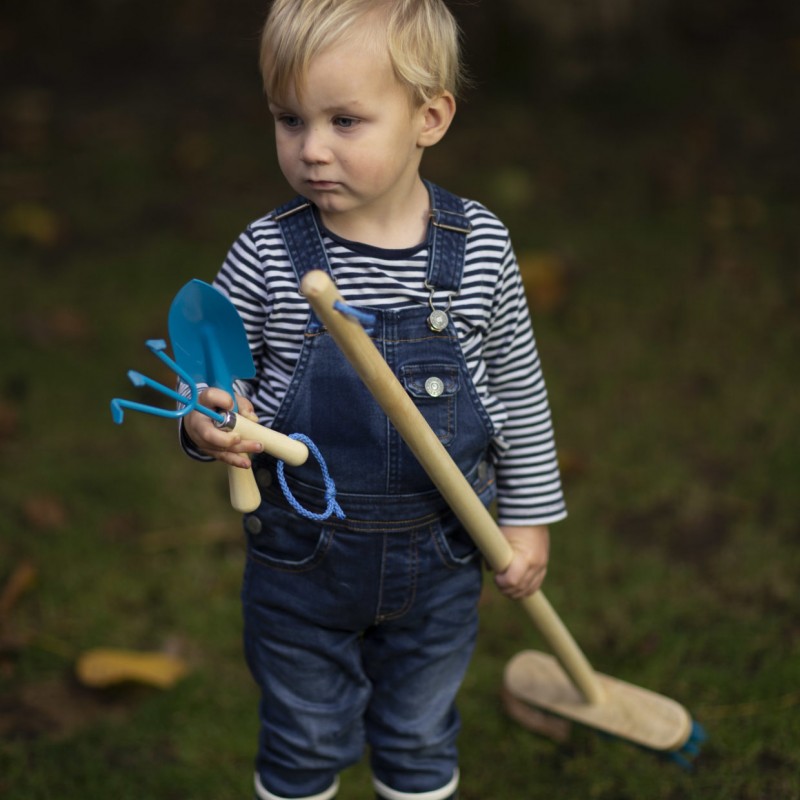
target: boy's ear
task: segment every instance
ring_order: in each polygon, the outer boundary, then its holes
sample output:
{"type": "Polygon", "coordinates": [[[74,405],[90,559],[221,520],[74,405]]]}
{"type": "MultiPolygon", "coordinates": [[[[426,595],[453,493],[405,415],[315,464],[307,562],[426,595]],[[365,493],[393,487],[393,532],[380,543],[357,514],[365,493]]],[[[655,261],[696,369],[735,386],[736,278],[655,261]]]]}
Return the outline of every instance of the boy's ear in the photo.
{"type": "Polygon", "coordinates": [[[417,144],[422,147],[429,147],[439,142],[447,131],[453,119],[456,109],[455,97],[449,92],[444,92],[443,94],[423,104],[420,110],[422,117],[422,125],[417,144]]]}

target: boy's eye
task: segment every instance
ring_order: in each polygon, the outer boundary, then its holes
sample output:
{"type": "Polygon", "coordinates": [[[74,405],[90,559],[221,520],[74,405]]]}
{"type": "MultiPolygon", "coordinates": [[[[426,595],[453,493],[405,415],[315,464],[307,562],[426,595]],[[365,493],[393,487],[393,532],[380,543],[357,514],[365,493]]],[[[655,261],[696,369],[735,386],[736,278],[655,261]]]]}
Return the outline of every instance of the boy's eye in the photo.
{"type": "Polygon", "coordinates": [[[358,121],[354,118],[348,117],[336,117],[334,120],[334,126],[344,129],[348,129],[352,128],[356,126],[358,121]]]}
{"type": "Polygon", "coordinates": [[[285,126],[285,127],[292,128],[298,127],[301,123],[299,117],[292,115],[284,114],[279,117],[279,122],[285,126]]]}

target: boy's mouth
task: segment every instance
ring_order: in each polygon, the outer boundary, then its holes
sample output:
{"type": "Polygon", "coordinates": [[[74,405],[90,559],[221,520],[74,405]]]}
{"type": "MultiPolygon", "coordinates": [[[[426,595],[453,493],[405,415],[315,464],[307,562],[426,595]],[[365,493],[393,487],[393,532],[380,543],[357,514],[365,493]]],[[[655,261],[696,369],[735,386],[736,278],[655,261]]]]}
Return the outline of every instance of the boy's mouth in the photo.
{"type": "Polygon", "coordinates": [[[316,190],[320,191],[331,190],[336,188],[339,186],[338,182],[333,181],[321,180],[313,180],[309,179],[307,182],[310,187],[316,190]]]}

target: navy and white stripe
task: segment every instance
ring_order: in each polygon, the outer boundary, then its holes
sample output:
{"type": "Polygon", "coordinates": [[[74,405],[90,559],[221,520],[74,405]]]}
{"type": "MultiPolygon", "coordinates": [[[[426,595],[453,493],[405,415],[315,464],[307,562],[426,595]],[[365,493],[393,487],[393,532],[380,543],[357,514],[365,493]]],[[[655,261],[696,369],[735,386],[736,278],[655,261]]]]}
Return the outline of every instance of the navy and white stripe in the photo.
{"type": "MultiPolygon", "coordinates": [[[[481,399],[499,434],[492,446],[498,461],[498,523],[512,525],[545,524],[562,519],[566,514],[558,468],[549,405],[522,283],[507,229],[483,205],[467,200],[464,208],[473,228],[467,239],[464,279],[448,313],[457,329],[468,366],[481,399]]],[[[244,322],[258,375],[246,390],[263,424],[271,423],[290,383],[302,344],[310,307],[301,295],[276,222],[268,215],[252,223],[233,244],[214,283],[236,306],[244,322]]],[[[386,250],[341,239],[325,231],[324,242],[337,287],[349,305],[377,307],[429,304],[429,292],[424,285],[428,253],[425,245],[405,250],[386,250]]],[[[435,297],[436,308],[445,308],[449,299],[444,291],[435,297]]]]}

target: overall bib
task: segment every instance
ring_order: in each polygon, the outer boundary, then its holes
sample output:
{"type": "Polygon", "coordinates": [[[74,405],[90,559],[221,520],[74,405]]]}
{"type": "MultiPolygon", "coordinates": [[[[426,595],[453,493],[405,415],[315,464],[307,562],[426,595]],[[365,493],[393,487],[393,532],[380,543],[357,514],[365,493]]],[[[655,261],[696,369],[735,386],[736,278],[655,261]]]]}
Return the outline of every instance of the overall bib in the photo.
{"type": "MultiPolygon", "coordinates": [[[[456,741],[459,724],[453,702],[474,649],[481,578],[481,556],[401,438],[311,311],[302,349],[291,384],[271,427],[288,434],[299,432],[311,438],[325,458],[346,518],[314,522],[299,516],[286,502],[275,478],[275,460],[263,454],[253,459],[263,504],[243,521],[249,545],[243,588],[246,658],[262,692],[260,745],[257,763],[257,788],[262,798],[334,797],[338,772],[361,759],[366,741],[377,788],[388,797],[424,796],[430,800],[452,797],[458,780],[456,741]]],[[[364,308],[376,318],[369,335],[479,495],[487,505],[495,495],[494,475],[487,456],[494,428],[475,390],[452,321],[439,317],[432,329],[430,307],[364,308]]],[[[460,199],[428,183],[433,211],[428,238],[427,284],[433,293],[456,295],[461,282],[468,225],[460,199]]],[[[301,197],[275,212],[299,283],[307,269],[324,269],[332,274],[312,207],[301,197]]],[[[317,464],[311,458],[304,466],[285,469],[286,481],[296,500],[317,513],[325,508],[324,487],[317,464]]]]}

